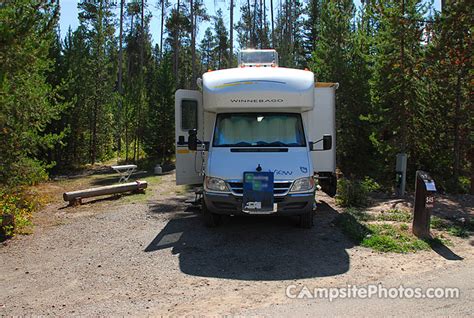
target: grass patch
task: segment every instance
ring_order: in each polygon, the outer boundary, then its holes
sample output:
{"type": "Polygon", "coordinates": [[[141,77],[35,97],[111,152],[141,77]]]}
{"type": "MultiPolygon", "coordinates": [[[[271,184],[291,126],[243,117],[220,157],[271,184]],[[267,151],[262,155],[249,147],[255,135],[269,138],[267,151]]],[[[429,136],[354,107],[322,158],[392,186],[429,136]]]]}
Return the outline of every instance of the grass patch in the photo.
{"type": "Polygon", "coordinates": [[[431,217],[430,226],[432,229],[445,230],[449,223],[448,221],[440,218],[436,216],[433,216],[431,217]]]}
{"type": "Polygon", "coordinates": [[[138,178],[138,180],[143,181],[147,181],[148,185],[148,186],[144,193],[139,193],[128,195],[123,196],[122,200],[121,201],[125,203],[134,203],[132,202],[139,203],[144,202],[151,198],[152,195],[155,190],[159,191],[159,189],[158,185],[162,182],[162,177],[160,176],[154,175],[151,175],[140,178],[138,178]]]}
{"type": "Polygon", "coordinates": [[[414,252],[420,250],[426,250],[430,248],[428,243],[419,239],[409,232],[407,227],[402,227],[401,225],[383,224],[369,224],[368,228],[371,232],[361,243],[362,246],[368,247],[378,251],[403,253],[414,252]]]}
{"type": "Polygon", "coordinates": [[[392,224],[364,224],[360,222],[355,215],[346,212],[339,215],[335,220],[335,225],[339,227],[353,242],[359,245],[370,248],[377,251],[386,252],[406,253],[429,249],[430,245],[426,242],[417,238],[410,232],[407,224],[394,225],[392,224]]]}
{"type": "Polygon", "coordinates": [[[453,225],[448,228],[447,231],[450,235],[459,237],[464,238],[469,237],[469,232],[466,227],[464,227],[457,225],[453,225]]]}
{"type": "Polygon", "coordinates": [[[432,216],[430,224],[431,228],[434,229],[445,231],[453,236],[464,238],[469,237],[474,230],[474,222],[471,218],[465,222],[459,222],[447,220],[436,216],[432,216]]]}
{"type": "Polygon", "coordinates": [[[148,185],[156,185],[160,183],[162,178],[161,176],[157,175],[147,175],[149,176],[139,177],[135,179],[142,181],[146,181],[150,184],[148,185]]]}
{"type": "Polygon", "coordinates": [[[409,222],[413,220],[412,215],[410,212],[402,210],[395,209],[391,209],[386,211],[382,211],[381,214],[375,218],[379,221],[386,221],[405,222],[409,222]]]}

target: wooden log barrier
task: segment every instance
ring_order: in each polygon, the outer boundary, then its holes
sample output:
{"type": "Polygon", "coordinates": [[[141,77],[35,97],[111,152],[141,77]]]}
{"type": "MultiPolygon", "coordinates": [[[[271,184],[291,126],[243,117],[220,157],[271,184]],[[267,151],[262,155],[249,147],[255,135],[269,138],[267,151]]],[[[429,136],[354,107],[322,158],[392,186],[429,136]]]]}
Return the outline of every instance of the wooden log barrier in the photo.
{"type": "Polygon", "coordinates": [[[135,182],[106,186],[99,187],[63,193],[63,197],[64,201],[69,201],[70,205],[76,205],[81,204],[81,200],[84,198],[113,194],[121,193],[126,192],[140,192],[144,191],[147,187],[147,181],[135,181],[135,182]]]}

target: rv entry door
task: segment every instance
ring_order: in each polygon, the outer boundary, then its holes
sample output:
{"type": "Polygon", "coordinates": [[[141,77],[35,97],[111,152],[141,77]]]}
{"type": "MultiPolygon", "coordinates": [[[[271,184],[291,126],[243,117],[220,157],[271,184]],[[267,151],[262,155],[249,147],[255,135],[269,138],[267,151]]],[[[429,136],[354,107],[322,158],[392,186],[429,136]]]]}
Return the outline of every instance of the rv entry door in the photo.
{"type": "Polygon", "coordinates": [[[188,144],[189,130],[193,129],[197,129],[197,136],[198,140],[203,141],[203,118],[202,93],[194,90],[185,90],[181,89],[176,91],[175,96],[175,129],[176,151],[176,184],[181,185],[200,184],[203,180],[202,170],[203,164],[203,152],[199,149],[203,149],[203,145],[198,145],[198,151],[193,151],[188,149],[188,144]]]}

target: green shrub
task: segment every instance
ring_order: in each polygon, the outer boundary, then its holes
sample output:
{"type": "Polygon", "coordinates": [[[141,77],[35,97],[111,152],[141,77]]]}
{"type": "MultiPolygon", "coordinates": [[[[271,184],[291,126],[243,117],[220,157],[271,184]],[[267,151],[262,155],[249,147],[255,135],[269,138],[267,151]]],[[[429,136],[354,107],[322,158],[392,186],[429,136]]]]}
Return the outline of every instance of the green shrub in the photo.
{"type": "Polygon", "coordinates": [[[1,167],[0,172],[0,183],[4,184],[8,186],[13,186],[32,185],[37,184],[48,179],[47,169],[50,169],[55,163],[45,164],[37,160],[30,158],[25,157],[17,159],[9,164],[8,167],[1,167]]]}
{"type": "Polygon", "coordinates": [[[447,231],[450,235],[460,237],[465,238],[469,236],[469,233],[466,227],[461,226],[457,225],[453,225],[449,227],[448,227],[447,231]]]}
{"type": "Polygon", "coordinates": [[[361,182],[362,187],[364,188],[369,192],[374,192],[379,191],[381,190],[381,186],[373,179],[367,176],[361,182]]]}
{"type": "Polygon", "coordinates": [[[436,216],[431,216],[430,227],[434,229],[447,231],[450,235],[465,238],[469,236],[470,232],[474,231],[473,221],[470,219],[463,223],[459,222],[449,221],[445,219],[440,218],[436,216]]]}
{"type": "Polygon", "coordinates": [[[12,236],[17,233],[26,233],[25,229],[31,225],[32,212],[39,207],[40,203],[34,196],[34,194],[24,189],[17,189],[12,191],[8,191],[4,189],[0,189],[0,241],[12,236]]]}
{"type": "Polygon", "coordinates": [[[447,221],[436,216],[432,216],[430,220],[430,227],[433,229],[444,230],[448,226],[448,222],[447,221]]]}
{"type": "Polygon", "coordinates": [[[362,182],[355,180],[351,180],[343,178],[338,181],[337,188],[336,203],[343,207],[362,207],[367,206],[368,202],[368,193],[370,192],[367,186],[362,182]]]}
{"type": "Polygon", "coordinates": [[[459,193],[469,193],[471,185],[471,179],[467,177],[463,176],[460,176],[459,179],[459,193]]]}

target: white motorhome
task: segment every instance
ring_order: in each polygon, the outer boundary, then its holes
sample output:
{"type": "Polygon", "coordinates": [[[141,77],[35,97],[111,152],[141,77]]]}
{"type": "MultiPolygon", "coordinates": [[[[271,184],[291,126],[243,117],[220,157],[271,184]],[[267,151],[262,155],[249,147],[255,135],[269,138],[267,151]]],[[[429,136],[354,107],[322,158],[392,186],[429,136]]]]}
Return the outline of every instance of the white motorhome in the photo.
{"type": "Polygon", "coordinates": [[[335,91],[339,85],[332,83],[315,83],[314,74],[310,71],[278,67],[278,56],[275,50],[244,50],[239,53],[239,66],[235,68],[206,72],[198,83],[200,90],[177,90],[175,95],[176,155],[176,183],[180,185],[203,184],[202,201],[202,212],[207,225],[218,225],[221,215],[254,214],[269,214],[296,215],[300,217],[302,227],[312,227],[315,204],[316,178],[324,191],[335,194],[335,91]],[[245,196],[253,196],[250,200],[245,196]]]}

